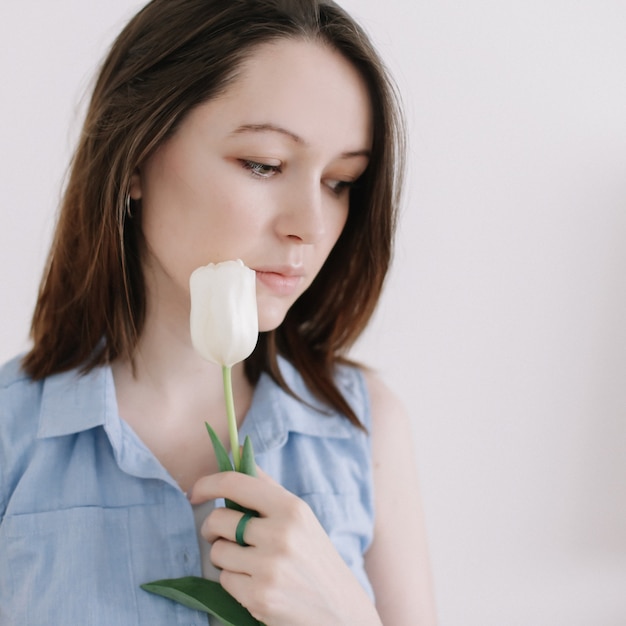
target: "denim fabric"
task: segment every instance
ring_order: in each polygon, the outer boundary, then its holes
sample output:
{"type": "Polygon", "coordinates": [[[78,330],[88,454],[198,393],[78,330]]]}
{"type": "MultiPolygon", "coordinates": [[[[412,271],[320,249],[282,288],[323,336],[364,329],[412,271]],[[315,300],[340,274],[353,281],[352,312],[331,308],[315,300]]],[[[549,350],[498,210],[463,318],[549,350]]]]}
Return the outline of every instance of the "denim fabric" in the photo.
{"type": "MultiPolygon", "coordinates": [[[[139,584],[157,579],[201,574],[201,560],[192,507],[178,485],[127,424],[119,417],[111,368],[101,367],[84,376],[73,370],[35,383],[20,370],[18,358],[0,368],[0,623],[7,626],[91,625],[207,625],[207,616],[141,590],[139,584]]],[[[369,437],[313,397],[291,365],[283,361],[280,369],[291,388],[304,402],[285,393],[264,375],[259,382],[240,433],[252,438],[259,466],[312,507],[335,546],[366,590],[373,594],[362,565],[373,531],[373,501],[369,437]]],[[[369,404],[362,373],[346,366],[338,371],[338,382],[367,429],[370,425],[369,404]]]]}

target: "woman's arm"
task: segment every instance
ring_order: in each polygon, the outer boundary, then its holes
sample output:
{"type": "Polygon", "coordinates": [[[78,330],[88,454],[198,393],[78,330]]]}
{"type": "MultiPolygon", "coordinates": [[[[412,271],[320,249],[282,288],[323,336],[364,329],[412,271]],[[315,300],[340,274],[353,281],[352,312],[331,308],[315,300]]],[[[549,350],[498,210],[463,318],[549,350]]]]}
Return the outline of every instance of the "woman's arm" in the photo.
{"type": "Polygon", "coordinates": [[[413,442],[409,417],[403,405],[378,377],[370,373],[366,373],[372,411],[372,441],[376,521],[373,542],[366,556],[366,569],[376,595],[378,612],[384,625],[394,626],[435,626],[436,616],[423,516],[421,508],[413,442]]]}

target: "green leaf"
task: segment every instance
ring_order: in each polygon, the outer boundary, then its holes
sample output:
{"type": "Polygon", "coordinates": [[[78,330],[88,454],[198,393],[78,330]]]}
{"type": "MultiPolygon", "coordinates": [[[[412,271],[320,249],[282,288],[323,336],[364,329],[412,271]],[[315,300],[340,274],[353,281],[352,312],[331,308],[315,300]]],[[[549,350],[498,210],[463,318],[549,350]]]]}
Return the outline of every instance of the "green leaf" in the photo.
{"type": "Polygon", "coordinates": [[[250,476],[257,476],[256,465],[252,443],[249,436],[246,436],[243,447],[243,449],[239,471],[250,476]]]}
{"type": "Polygon", "coordinates": [[[218,436],[209,424],[205,422],[206,427],[212,442],[218,465],[220,471],[233,471],[234,467],[226,450],[218,436]]]}
{"type": "Polygon", "coordinates": [[[233,501],[229,499],[225,499],[225,504],[226,508],[244,513],[248,512],[249,510],[233,501]]]}
{"type": "Polygon", "coordinates": [[[248,610],[235,600],[219,583],[198,577],[191,576],[175,579],[164,579],[141,585],[142,589],[175,601],[188,607],[208,613],[218,618],[227,626],[262,626],[261,622],[255,619],[248,610]]]}
{"type": "MultiPolygon", "coordinates": [[[[204,422],[210,437],[216,457],[220,471],[234,471],[234,467],[226,450],[219,438],[211,426],[206,422],[204,422]]],[[[247,436],[243,448],[243,454],[240,467],[241,472],[252,476],[256,476],[256,466],[252,444],[247,436]]],[[[251,511],[231,500],[225,499],[225,507],[245,513],[251,511]]]]}
{"type": "MultiPolygon", "coordinates": [[[[252,443],[249,436],[246,436],[243,447],[243,450],[241,458],[239,472],[252,476],[256,476],[256,465],[252,443]]],[[[258,516],[257,512],[239,505],[231,500],[226,499],[225,502],[226,507],[244,513],[252,513],[256,516],[258,516]]]]}

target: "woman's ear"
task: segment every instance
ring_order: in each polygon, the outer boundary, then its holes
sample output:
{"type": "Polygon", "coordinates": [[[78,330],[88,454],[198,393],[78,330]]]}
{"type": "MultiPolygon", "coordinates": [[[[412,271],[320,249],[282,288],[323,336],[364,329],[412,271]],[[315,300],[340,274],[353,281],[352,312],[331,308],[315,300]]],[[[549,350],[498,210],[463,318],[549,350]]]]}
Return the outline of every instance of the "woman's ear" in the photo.
{"type": "Polygon", "coordinates": [[[140,171],[137,167],[131,177],[129,188],[129,194],[132,200],[137,200],[141,199],[142,195],[141,176],[140,171]]]}

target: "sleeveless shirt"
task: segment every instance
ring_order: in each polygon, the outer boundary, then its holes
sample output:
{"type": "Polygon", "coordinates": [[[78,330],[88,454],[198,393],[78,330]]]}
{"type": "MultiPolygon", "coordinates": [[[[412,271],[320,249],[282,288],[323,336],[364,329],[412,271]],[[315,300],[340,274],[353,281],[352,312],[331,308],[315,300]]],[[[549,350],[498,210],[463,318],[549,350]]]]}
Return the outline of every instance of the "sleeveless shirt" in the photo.
{"type": "MultiPolygon", "coordinates": [[[[7,626],[64,624],[169,626],[207,624],[207,615],[142,590],[139,585],[152,580],[202,574],[202,561],[193,508],[174,480],[118,413],[111,368],[101,367],[83,375],[71,370],[34,383],[21,371],[17,358],[0,368],[0,623],[7,626]]],[[[278,387],[267,375],[262,375],[239,433],[252,439],[258,465],[273,478],[309,504],[337,550],[372,598],[372,591],[362,560],[372,540],[374,519],[370,437],[310,393],[297,371],[285,360],[280,361],[281,372],[298,400],[278,387]]],[[[336,382],[366,429],[370,428],[369,402],[363,374],[356,368],[344,366],[337,369],[336,382]]]]}

